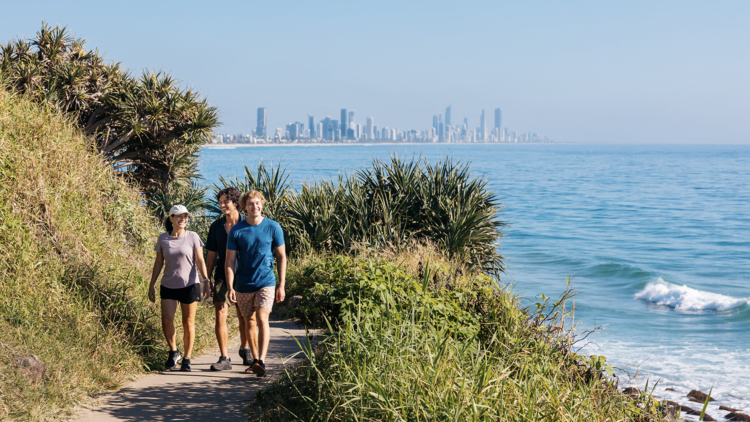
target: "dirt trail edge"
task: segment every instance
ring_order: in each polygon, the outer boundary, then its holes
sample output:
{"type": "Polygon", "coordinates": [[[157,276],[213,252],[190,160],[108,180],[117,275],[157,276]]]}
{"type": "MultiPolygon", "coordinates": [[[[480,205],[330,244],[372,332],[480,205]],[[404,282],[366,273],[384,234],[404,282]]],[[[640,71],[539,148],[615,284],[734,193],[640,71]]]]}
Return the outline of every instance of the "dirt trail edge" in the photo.
{"type": "Polygon", "coordinates": [[[147,375],[112,394],[100,399],[101,406],[80,412],[74,420],[80,422],[141,421],[247,421],[247,415],[242,408],[249,400],[253,400],[255,391],[263,388],[283,371],[282,360],[287,361],[289,356],[300,350],[295,338],[305,345],[305,330],[292,321],[270,321],[271,337],[266,363],[267,377],[261,378],[244,373],[245,367],[238,355],[239,339],[230,342],[230,355],[233,367],[230,371],[211,372],[209,366],[218,360],[218,351],[191,359],[192,372],[169,372],[147,375]]]}

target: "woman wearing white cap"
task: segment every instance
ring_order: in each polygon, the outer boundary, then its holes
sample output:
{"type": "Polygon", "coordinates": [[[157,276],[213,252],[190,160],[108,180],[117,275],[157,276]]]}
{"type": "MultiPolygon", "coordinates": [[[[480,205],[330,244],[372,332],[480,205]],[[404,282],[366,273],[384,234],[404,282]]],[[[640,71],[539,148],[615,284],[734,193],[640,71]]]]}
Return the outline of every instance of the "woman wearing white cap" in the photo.
{"type": "Polygon", "coordinates": [[[164,273],[161,280],[160,293],[163,331],[170,349],[166,365],[168,370],[175,370],[178,360],[182,357],[176,345],[176,332],[173,319],[179,302],[181,308],[184,337],[185,355],[181,363],[181,371],[191,371],[190,359],[195,335],[194,320],[198,302],[209,295],[210,287],[202,249],[203,243],[198,235],[194,232],[186,230],[188,219],[191,215],[183,205],[175,205],[170,209],[169,216],[165,221],[166,232],[159,236],[154,249],[156,253],[148,295],[150,301],[155,302],[155,282],[164,266],[164,273]],[[200,280],[204,280],[202,292],[200,280]]]}

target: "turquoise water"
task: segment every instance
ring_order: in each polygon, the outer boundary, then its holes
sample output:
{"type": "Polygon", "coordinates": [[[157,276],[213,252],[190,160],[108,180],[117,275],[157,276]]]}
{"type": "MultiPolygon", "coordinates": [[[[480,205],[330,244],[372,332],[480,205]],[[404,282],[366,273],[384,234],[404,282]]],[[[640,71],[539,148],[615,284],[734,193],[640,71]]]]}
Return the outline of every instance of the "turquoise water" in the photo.
{"type": "MultiPolygon", "coordinates": [[[[530,299],[542,293],[551,296],[565,290],[565,276],[574,276],[576,315],[581,330],[601,326],[605,328],[591,336],[583,352],[607,355],[608,361],[638,378],[622,375],[622,384],[640,385],[660,379],[657,395],[684,402],[684,394],[694,387],[706,391],[713,386],[718,403],[750,410],[750,304],[750,146],[615,146],[593,145],[383,145],[375,146],[308,146],[203,148],[201,170],[208,183],[216,181],[218,175],[241,174],[243,162],[254,167],[260,159],[285,165],[296,184],[365,166],[374,156],[386,160],[392,151],[402,156],[423,155],[432,162],[450,155],[459,160],[470,161],[474,174],[485,176],[504,201],[503,220],[512,223],[500,247],[509,260],[507,282],[515,285],[515,291],[530,299]],[[663,392],[664,387],[676,388],[677,392],[663,392]]],[[[714,417],[724,413],[714,409],[714,417]]]]}

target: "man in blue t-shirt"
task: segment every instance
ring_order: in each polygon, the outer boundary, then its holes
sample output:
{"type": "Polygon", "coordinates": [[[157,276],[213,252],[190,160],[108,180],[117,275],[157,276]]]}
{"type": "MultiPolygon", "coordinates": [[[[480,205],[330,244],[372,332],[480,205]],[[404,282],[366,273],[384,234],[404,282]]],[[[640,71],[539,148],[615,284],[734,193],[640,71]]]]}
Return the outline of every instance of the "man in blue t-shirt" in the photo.
{"type": "Polygon", "coordinates": [[[261,215],[266,200],[261,192],[251,190],[241,197],[241,208],[247,212],[247,218],[233,226],[228,234],[225,265],[229,302],[237,303],[244,318],[253,361],[246,373],[254,373],[260,377],[265,375],[265,367],[264,363],[270,338],[269,316],[271,312],[274,300],[278,303],[285,299],[286,258],[283,231],[278,223],[261,215]],[[279,276],[279,286],[276,290],[276,278],[274,272],[274,258],[276,259],[279,276]]]}

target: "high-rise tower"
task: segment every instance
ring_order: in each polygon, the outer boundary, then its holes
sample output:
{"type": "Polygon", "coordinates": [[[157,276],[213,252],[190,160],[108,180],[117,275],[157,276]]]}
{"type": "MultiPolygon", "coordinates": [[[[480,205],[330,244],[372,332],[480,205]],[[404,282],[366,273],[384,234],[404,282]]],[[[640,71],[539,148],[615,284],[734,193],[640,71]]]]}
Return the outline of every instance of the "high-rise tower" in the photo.
{"type": "Polygon", "coordinates": [[[314,116],[308,116],[309,138],[312,139],[316,139],[316,132],[315,134],[316,127],[314,123],[314,116]]]}
{"type": "Polygon", "coordinates": [[[500,108],[496,108],[498,109],[495,109],[495,113],[494,128],[498,130],[499,133],[499,131],[502,127],[502,112],[500,108]]]}
{"type": "Polygon", "coordinates": [[[266,107],[262,107],[257,109],[257,119],[256,136],[261,137],[266,137],[266,107]]]}
{"type": "Polygon", "coordinates": [[[449,106],[446,108],[445,117],[445,125],[451,125],[451,106],[449,106]]]}
{"type": "Polygon", "coordinates": [[[348,125],[347,119],[348,115],[347,110],[345,109],[341,109],[341,114],[340,127],[341,133],[345,135],[347,133],[348,125]]]}
{"type": "Polygon", "coordinates": [[[480,140],[485,141],[486,141],[486,129],[485,114],[485,110],[482,110],[482,112],[480,118],[480,125],[479,129],[480,135],[480,140]]]}

